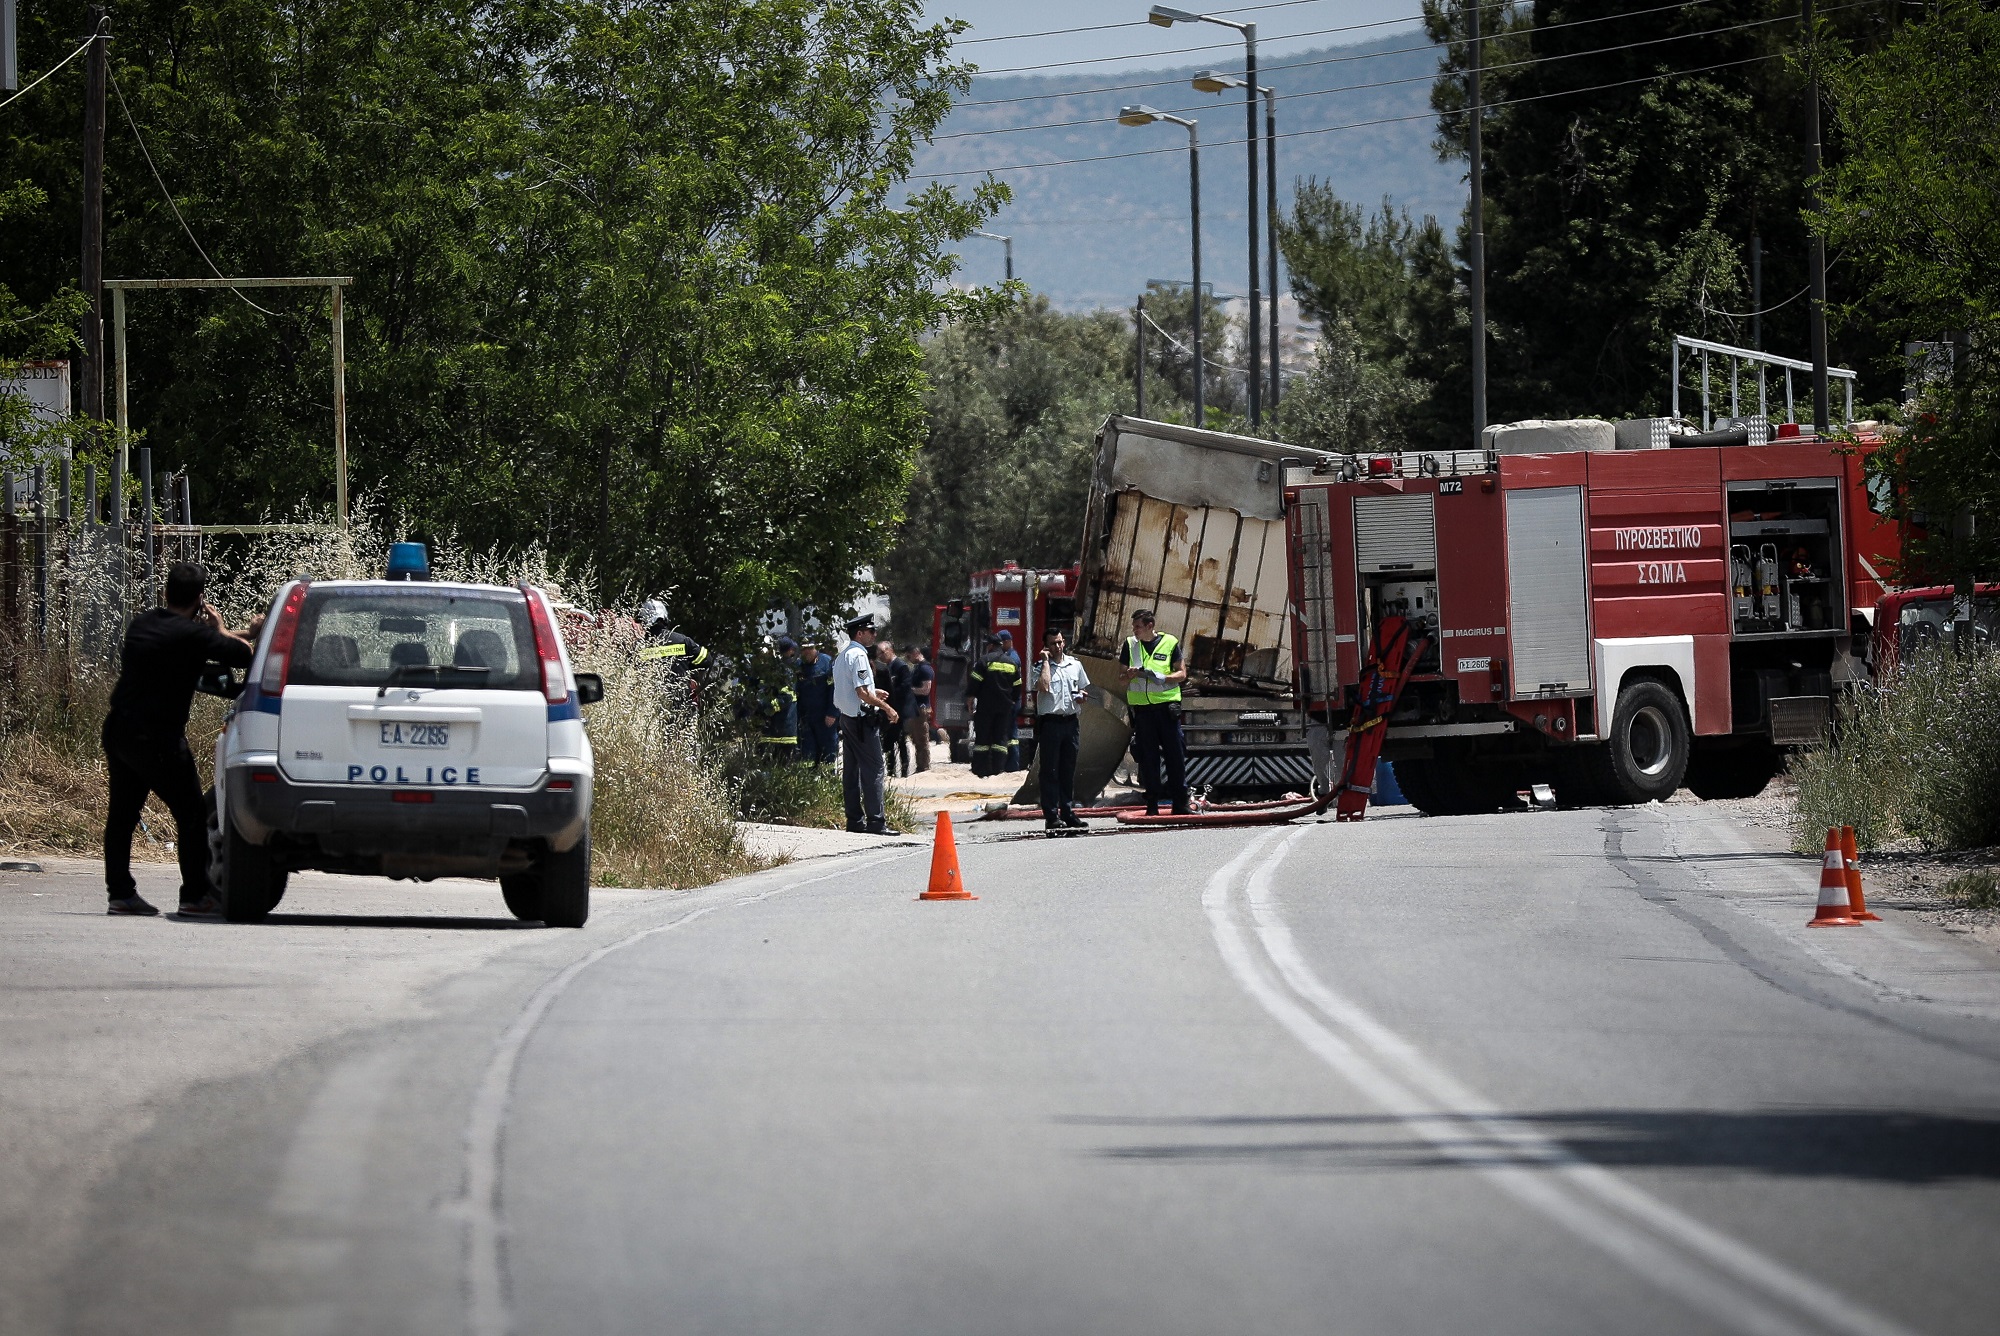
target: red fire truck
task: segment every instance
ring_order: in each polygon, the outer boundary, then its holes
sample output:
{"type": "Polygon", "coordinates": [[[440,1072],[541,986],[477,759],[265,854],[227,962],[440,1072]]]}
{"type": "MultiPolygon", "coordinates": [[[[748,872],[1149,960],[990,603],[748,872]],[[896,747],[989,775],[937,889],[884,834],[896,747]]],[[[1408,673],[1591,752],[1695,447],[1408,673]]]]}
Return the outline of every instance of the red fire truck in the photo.
{"type": "MultiPolygon", "coordinates": [[[[970,760],[970,715],[966,699],[970,669],[980,660],[984,636],[1006,629],[1024,665],[1035,659],[1044,630],[1053,623],[1074,638],[1079,568],[1037,570],[1023,568],[1010,559],[1000,568],[972,573],[968,597],[935,606],[931,658],[937,677],[933,692],[933,721],[948,733],[952,760],[970,760]]],[[[1023,743],[1033,736],[1034,702],[1025,692],[1017,723],[1023,743]]]]}
{"type": "Polygon", "coordinates": [[[1566,804],[1639,802],[1668,796],[1683,784],[1705,798],[1756,794],[1779,768],[1784,747],[1818,740],[1839,686],[1867,675],[1856,653],[1899,547],[1897,529],[1868,487],[1861,449],[1780,427],[1778,439],[1752,445],[1750,428],[1677,435],[1661,420],[1590,433],[1549,433],[1522,453],[1472,451],[1344,457],[1286,470],[1297,695],[1314,723],[1343,728],[1382,618],[1398,612],[1426,639],[1422,657],[1390,716],[1384,753],[1413,804],[1437,815],[1497,810],[1534,783],[1549,783],[1566,804]]]}

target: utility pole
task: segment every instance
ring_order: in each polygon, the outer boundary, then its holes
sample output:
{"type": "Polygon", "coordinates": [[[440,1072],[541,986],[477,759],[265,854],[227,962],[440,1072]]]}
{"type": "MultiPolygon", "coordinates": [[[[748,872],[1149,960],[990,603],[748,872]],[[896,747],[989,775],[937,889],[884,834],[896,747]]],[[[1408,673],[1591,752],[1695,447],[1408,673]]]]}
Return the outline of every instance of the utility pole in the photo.
{"type": "Polygon", "coordinates": [[[1270,379],[1267,397],[1267,406],[1275,422],[1280,399],[1281,365],[1280,359],[1279,310],[1280,293],[1279,284],[1278,202],[1275,89],[1263,88],[1266,112],[1265,133],[1266,161],[1266,222],[1269,283],[1268,302],[1270,379]]]}
{"type": "Polygon", "coordinates": [[[1146,417],[1145,396],[1145,377],[1146,343],[1145,328],[1146,318],[1144,293],[1137,297],[1135,328],[1136,339],[1135,366],[1135,416],[1142,419],[1146,417]]]}
{"type": "MultiPolygon", "coordinates": [[[[1810,237],[1809,281],[1809,310],[1814,426],[1816,434],[1828,432],[1829,418],[1826,258],[1824,237],[1815,230],[1810,237]]],[[[1810,75],[1808,87],[1806,160],[1809,204],[1817,204],[1817,189],[1809,183],[1820,172],[1822,151],[1819,83],[1816,58],[1810,48],[1816,33],[1815,0],[1803,0],[1802,21],[1808,48],[1810,75]]]]}
{"type": "Polygon", "coordinates": [[[1258,132],[1257,120],[1258,102],[1256,26],[1253,22],[1242,26],[1246,49],[1245,107],[1246,115],[1246,141],[1248,150],[1247,195],[1249,281],[1247,326],[1248,340],[1248,373],[1246,377],[1248,417],[1253,429],[1261,424],[1262,320],[1260,296],[1260,246],[1258,132]]]}
{"type": "Polygon", "coordinates": [[[0,0],[0,93],[12,93],[18,91],[19,86],[17,33],[18,27],[16,0],[0,0]]]}
{"type": "Polygon", "coordinates": [[[1483,57],[1480,6],[1482,0],[1468,0],[1471,65],[1468,80],[1470,185],[1469,236],[1472,410],[1475,449],[1481,445],[1487,420],[1487,381],[1485,315],[1485,242],[1483,218],[1483,119],[1481,72],[1483,57]]]}
{"type": "Polygon", "coordinates": [[[1763,309],[1762,292],[1762,251],[1761,234],[1753,229],[1750,240],[1751,317],[1750,347],[1762,351],[1761,317],[1763,309]]]}
{"type": "Polygon", "coordinates": [[[96,421],[104,417],[103,278],[103,184],[107,67],[105,10],[93,5],[87,12],[93,42],[86,56],[86,81],[82,153],[81,287],[89,305],[84,327],[84,364],[81,386],[83,414],[96,421]]]}

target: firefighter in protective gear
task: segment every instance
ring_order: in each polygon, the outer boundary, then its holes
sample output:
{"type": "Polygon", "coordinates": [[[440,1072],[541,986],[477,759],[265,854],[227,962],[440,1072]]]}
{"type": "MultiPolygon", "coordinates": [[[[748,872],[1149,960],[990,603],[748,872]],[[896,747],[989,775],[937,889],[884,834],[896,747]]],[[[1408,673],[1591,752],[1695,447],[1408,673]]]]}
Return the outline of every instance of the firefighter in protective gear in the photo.
{"type": "Polygon", "coordinates": [[[988,635],[984,655],[970,673],[968,694],[975,735],[972,760],[973,774],[984,777],[1008,770],[1008,752],[1020,696],[1021,670],[1017,657],[1008,650],[999,636],[988,635]]]}
{"type": "Polygon", "coordinates": [[[759,740],[772,759],[792,760],[797,752],[799,737],[799,703],[796,678],[797,643],[787,637],[780,637],[775,645],[779,658],[774,670],[762,688],[758,705],[761,727],[759,740]]]}
{"type": "Polygon", "coordinates": [[[1181,719],[1181,686],[1187,675],[1177,637],[1156,631],[1153,611],[1142,609],[1132,615],[1133,634],[1124,644],[1120,675],[1126,684],[1127,702],[1132,724],[1132,751],[1146,792],[1146,814],[1157,816],[1162,799],[1170,801],[1174,814],[1187,815],[1192,809],[1185,777],[1185,745],[1181,719]]]}
{"type": "Polygon", "coordinates": [[[1028,679],[1021,655],[1014,649],[1011,631],[1001,629],[997,633],[1003,656],[1016,668],[1017,696],[1017,712],[1008,715],[1005,727],[1007,754],[1004,769],[1009,772],[1025,771],[1018,734],[1019,726],[1018,708],[1025,699],[1028,679]]]}
{"type": "Polygon", "coordinates": [[[640,662],[663,662],[677,675],[684,675],[705,667],[709,660],[709,651],[691,638],[671,629],[668,609],[662,600],[655,598],[646,601],[640,609],[638,620],[646,629],[646,639],[638,655],[640,662]]]}

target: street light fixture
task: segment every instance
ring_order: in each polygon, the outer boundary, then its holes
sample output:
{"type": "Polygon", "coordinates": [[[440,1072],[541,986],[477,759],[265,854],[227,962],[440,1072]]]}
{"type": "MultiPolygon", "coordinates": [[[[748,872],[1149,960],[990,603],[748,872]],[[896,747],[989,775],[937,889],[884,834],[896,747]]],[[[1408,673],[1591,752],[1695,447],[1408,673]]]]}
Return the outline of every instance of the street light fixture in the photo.
{"type": "MultiPolygon", "coordinates": [[[[1265,238],[1267,244],[1269,292],[1268,310],[1269,378],[1265,402],[1274,419],[1279,405],[1281,374],[1279,252],[1277,231],[1278,209],[1278,179],[1276,159],[1276,91],[1271,87],[1253,85],[1265,100],[1265,161],[1266,171],[1265,238]]],[[[1232,75],[1208,71],[1197,75],[1192,82],[1195,90],[1216,93],[1250,84],[1248,80],[1232,75]]],[[[1253,369],[1258,366],[1253,357],[1253,369]]]]}
{"type": "MultiPolygon", "coordinates": [[[[1213,15],[1197,13],[1156,4],[1149,10],[1148,21],[1157,26],[1170,27],[1175,23],[1208,23],[1233,29],[1243,35],[1246,50],[1245,105],[1248,160],[1248,234],[1249,280],[1248,300],[1249,362],[1253,372],[1247,377],[1249,418],[1253,427],[1261,423],[1261,397],[1259,377],[1254,370],[1262,365],[1261,340],[1262,323],[1259,263],[1260,230],[1258,217],[1257,88],[1256,25],[1213,15]]],[[[1272,300],[1275,307],[1276,294],[1274,285],[1272,300]]],[[[1203,91],[1221,91],[1220,87],[1203,91]]]]}
{"type": "Polygon", "coordinates": [[[1188,130],[1190,141],[1190,191],[1193,295],[1192,342],[1195,423],[1196,427],[1205,426],[1205,366],[1202,349],[1202,314],[1203,300],[1201,271],[1199,158],[1198,125],[1196,120],[1182,117],[1140,104],[1122,107],[1117,119],[1123,126],[1138,127],[1162,121],[1180,125],[1188,130]]]}
{"type": "Polygon", "coordinates": [[[1001,241],[1004,245],[1005,267],[1005,280],[1011,282],[1014,277],[1010,236],[981,231],[976,231],[973,235],[983,238],[1001,241]]]}

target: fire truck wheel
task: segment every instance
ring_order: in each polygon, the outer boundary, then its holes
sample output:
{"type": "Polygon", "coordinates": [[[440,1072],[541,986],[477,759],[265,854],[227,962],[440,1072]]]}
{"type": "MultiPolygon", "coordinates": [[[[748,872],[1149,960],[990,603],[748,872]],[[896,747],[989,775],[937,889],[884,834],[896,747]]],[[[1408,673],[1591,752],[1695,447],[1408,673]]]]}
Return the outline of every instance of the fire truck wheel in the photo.
{"type": "Polygon", "coordinates": [[[1687,767],[1685,785],[1703,800],[1746,798],[1759,795],[1782,766],[1782,756],[1778,749],[1767,744],[1755,743],[1731,748],[1695,749],[1687,767]]]}
{"type": "Polygon", "coordinates": [[[1597,754],[1597,779],[1607,801],[1637,803],[1669,798],[1681,785],[1688,764],[1690,748],[1689,729],[1678,698],[1662,684],[1652,680],[1633,681],[1619,693],[1607,745],[1597,754]]]}
{"type": "Polygon", "coordinates": [[[1397,785],[1411,805],[1420,811],[1430,815],[1442,815],[1440,799],[1433,781],[1432,763],[1423,760],[1403,759],[1391,763],[1397,785]]]}

